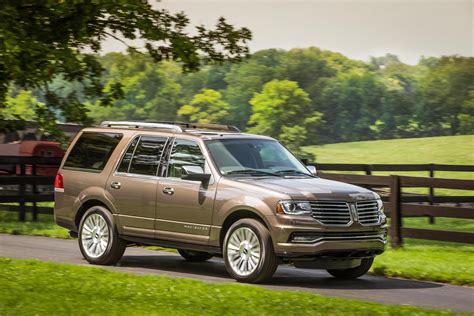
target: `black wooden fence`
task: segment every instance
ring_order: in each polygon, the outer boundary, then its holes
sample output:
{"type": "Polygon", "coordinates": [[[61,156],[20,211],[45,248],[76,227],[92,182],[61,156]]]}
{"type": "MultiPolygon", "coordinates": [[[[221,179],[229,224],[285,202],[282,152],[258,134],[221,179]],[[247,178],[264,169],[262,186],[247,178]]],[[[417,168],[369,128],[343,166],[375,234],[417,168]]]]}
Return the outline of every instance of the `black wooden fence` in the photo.
{"type": "Polygon", "coordinates": [[[2,209],[14,211],[18,211],[20,221],[25,221],[27,211],[32,211],[33,220],[37,220],[37,213],[45,213],[52,214],[54,210],[50,207],[38,207],[37,202],[50,202],[54,201],[53,187],[55,176],[49,175],[38,175],[38,173],[46,174],[48,169],[57,169],[61,162],[62,158],[50,157],[28,157],[6,156],[0,156],[0,172],[3,172],[0,176],[0,203],[14,203],[18,205],[2,205],[2,209]],[[27,206],[26,203],[32,203],[32,206],[27,206]]]}

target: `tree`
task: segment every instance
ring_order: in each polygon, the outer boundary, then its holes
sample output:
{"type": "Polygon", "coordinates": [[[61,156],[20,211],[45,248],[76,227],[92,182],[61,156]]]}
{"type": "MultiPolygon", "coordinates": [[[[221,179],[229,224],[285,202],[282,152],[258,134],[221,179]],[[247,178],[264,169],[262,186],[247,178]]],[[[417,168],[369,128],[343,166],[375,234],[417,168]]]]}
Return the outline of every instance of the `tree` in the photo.
{"type": "Polygon", "coordinates": [[[99,59],[104,66],[105,72],[103,76],[106,88],[112,84],[117,80],[121,81],[123,94],[122,98],[113,102],[113,106],[109,107],[102,107],[99,100],[92,102],[88,107],[89,112],[88,116],[93,119],[95,123],[112,118],[123,120],[174,120],[176,117],[176,112],[180,104],[181,85],[177,82],[181,72],[180,67],[175,63],[164,61],[160,63],[153,63],[149,56],[134,53],[125,55],[118,53],[110,53],[99,59]]]}
{"type": "Polygon", "coordinates": [[[373,74],[366,70],[359,69],[355,69],[351,71],[339,73],[336,77],[330,79],[322,94],[321,110],[324,114],[325,124],[320,132],[324,137],[325,142],[340,142],[374,139],[377,134],[375,128],[380,117],[381,99],[384,91],[382,85],[373,74]]]}
{"type": "Polygon", "coordinates": [[[176,114],[187,121],[202,123],[224,123],[229,114],[229,104],[222,100],[222,95],[217,91],[210,89],[205,89],[200,93],[195,95],[189,104],[181,106],[176,114]]]}
{"type": "Polygon", "coordinates": [[[253,95],[262,89],[264,84],[274,79],[283,79],[276,76],[283,51],[273,49],[260,51],[254,54],[247,60],[238,64],[234,64],[225,77],[225,79],[228,84],[226,90],[223,91],[224,99],[231,105],[231,118],[232,122],[243,130],[247,124],[252,111],[249,102],[253,95]]]}
{"type": "Polygon", "coordinates": [[[236,29],[221,18],[214,29],[209,30],[202,26],[198,26],[193,34],[188,33],[190,20],[182,13],[172,14],[165,10],[155,9],[145,1],[128,0],[120,1],[65,1],[43,0],[38,1],[14,0],[4,0],[0,12],[0,111],[4,106],[6,97],[12,84],[25,89],[38,89],[42,92],[47,109],[51,114],[56,112],[72,121],[87,123],[86,108],[74,91],[66,96],[60,96],[49,87],[51,83],[59,74],[66,82],[80,82],[84,87],[82,93],[89,98],[96,98],[101,105],[110,105],[112,101],[122,96],[120,82],[109,83],[106,88],[101,80],[103,68],[94,53],[100,52],[104,37],[111,37],[126,44],[130,51],[147,52],[155,62],[170,59],[179,62],[185,71],[197,70],[202,62],[219,62],[240,60],[249,53],[245,42],[251,39],[251,33],[247,28],[236,29]],[[144,47],[140,48],[129,45],[126,41],[141,38],[144,42],[144,47]]]}
{"type": "Polygon", "coordinates": [[[456,135],[460,130],[460,119],[464,121],[462,129],[464,132],[466,120],[469,116],[459,116],[465,109],[465,105],[472,96],[471,91],[474,91],[474,58],[470,57],[450,56],[445,56],[438,59],[431,59],[423,61],[427,68],[423,76],[418,80],[420,98],[421,102],[419,107],[418,116],[425,134],[430,136],[439,135],[456,135]]]}
{"type": "Polygon", "coordinates": [[[274,80],[265,84],[261,93],[256,94],[250,101],[252,108],[252,114],[249,121],[249,125],[252,126],[248,131],[252,133],[263,134],[280,139],[284,144],[297,154],[301,155],[303,154],[300,148],[309,137],[312,143],[316,143],[314,131],[317,126],[322,123],[322,115],[311,107],[311,101],[307,93],[299,87],[296,82],[285,80],[274,80]]]}

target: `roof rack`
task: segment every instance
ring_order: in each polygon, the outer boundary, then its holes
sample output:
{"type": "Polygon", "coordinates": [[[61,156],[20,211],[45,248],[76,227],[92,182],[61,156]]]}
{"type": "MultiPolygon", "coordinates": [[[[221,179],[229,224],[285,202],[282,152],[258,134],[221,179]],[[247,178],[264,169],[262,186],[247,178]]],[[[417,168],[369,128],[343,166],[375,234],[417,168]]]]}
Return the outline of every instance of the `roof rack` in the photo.
{"type": "Polygon", "coordinates": [[[241,132],[237,127],[230,125],[211,124],[205,123],[190,123],[184,122],[162,121],[144,122],[122,121],[105,121],[100,124],[101,127],[117,127],[140,128],[148,128],[169,129],[178,132],[182,132],[187,129],[201,129],[217,131],[221,131],[239,133],[241,132]]]}
{"type": "Polygon", "coordinates": [[[178,126],[169,124],[156,123],[144,122],[122,121],[104,121],[99,125],[102,127],[115,127],[140,128],[149,128],[166,129],[171,130],[176,132],[180,132],[184,131],[178,126]]]}

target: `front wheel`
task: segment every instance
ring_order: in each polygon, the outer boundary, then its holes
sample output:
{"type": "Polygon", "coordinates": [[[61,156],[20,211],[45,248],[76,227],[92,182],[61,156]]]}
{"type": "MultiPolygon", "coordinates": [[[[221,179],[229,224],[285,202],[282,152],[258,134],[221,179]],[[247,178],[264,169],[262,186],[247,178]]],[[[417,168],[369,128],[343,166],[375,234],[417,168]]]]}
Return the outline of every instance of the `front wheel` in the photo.
{"type": "Polygon", "coordinates": [[[225,237],[223,250],[226,269],[231,276],[239,282],[254,283],[260,283],[272,277],[278,265],[278,260],[274,252],[273,246],[270,234],[267,228],[260,222],[254,219],[241,219],[232,225],[227,232],[225,237]]]}
{"type": "Polygon", "coordinates": [[[80,222],[78,239],[80,250],[86,260],[92,264],[105,265],[112,265],[119,261],[123,255],[126,247],[126,242],[120,239],[114,223],[112,214],[105,208],[101,206],[94,206],[86,211],[80,222]]]}
{"type": "Polygon", "coordinates": [[[212,258],[213,256],[212,254],[204,252],[187,250],[183,249],[178,249],[179,254],[185,259],[188,261],[193,262],[203,262],[208,260],[212,258]]]}
{"type": "Polygon", "coordinates": [[[367,273],[372,265],[374,259],[373,257],[371,258],[365,258],[361,260],[361,264],[358,266],[353,268],[343,269],[328,269],[327,272],[331,274],[333,276],[337,278],[344,279],[354,279],[359,277],[367,273]]]}

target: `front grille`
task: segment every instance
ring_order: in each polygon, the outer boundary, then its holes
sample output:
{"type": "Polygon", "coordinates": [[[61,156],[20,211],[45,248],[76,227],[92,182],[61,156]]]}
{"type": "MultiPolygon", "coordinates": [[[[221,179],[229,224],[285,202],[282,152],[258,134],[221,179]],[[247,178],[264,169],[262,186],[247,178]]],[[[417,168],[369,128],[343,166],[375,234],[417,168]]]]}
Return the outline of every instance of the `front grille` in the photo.
{"type": "Polygon", "coordinates": [[[386,240],[386,231],[357,231],[353,232],[305,232],[293,233],[290,238],[289,242],[300,243],[312,243],[320,241],[362,241],[375,240],[383,242],[387,241],[386,240]]]}
{"type": "Polygon", "coordinates": [[[359,221],[362,225],[373,225],[378,224],[379,220],[379,212],[378,205],[377,201],[371,200],[373,201],[360,201],[356,203],[357,213],[359,221]]]}
{"type": "Polygon", "coordinates": [[[310,202],[312,209],[312,217],[322,223],[328,225],[347,225],[351,220],[350,211],[348,203],[341,201],[314,201],[310,202]]]}

